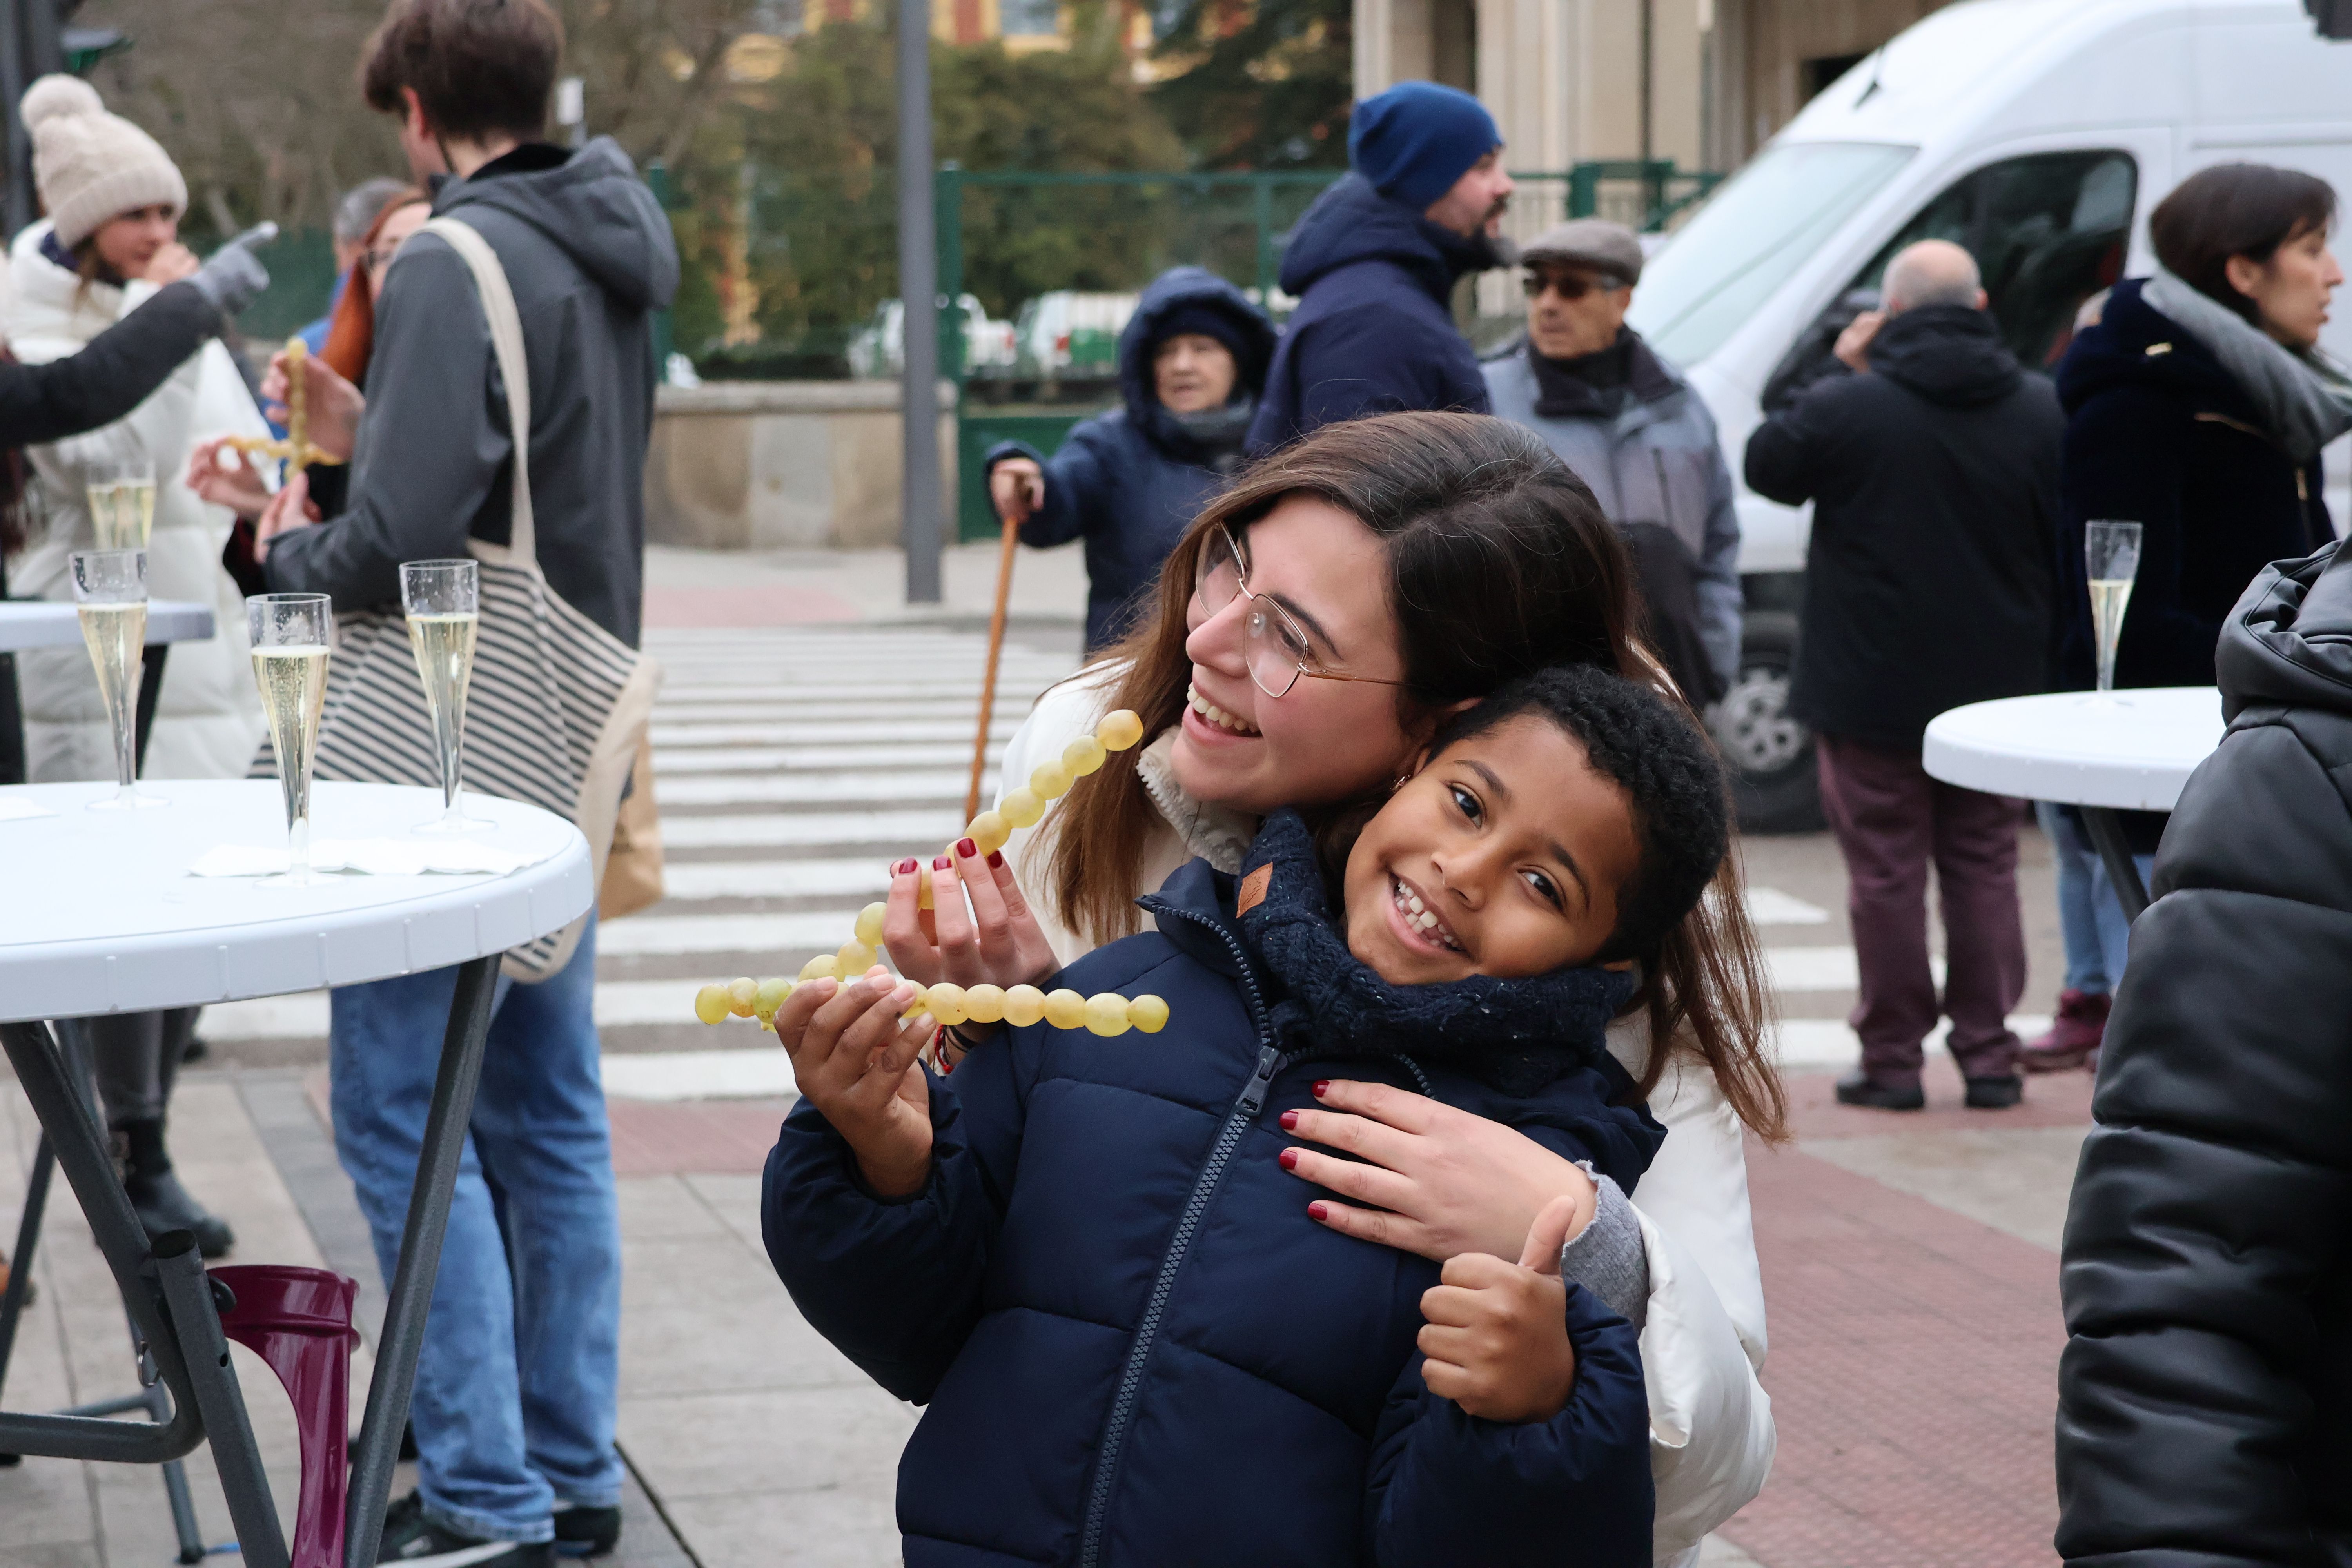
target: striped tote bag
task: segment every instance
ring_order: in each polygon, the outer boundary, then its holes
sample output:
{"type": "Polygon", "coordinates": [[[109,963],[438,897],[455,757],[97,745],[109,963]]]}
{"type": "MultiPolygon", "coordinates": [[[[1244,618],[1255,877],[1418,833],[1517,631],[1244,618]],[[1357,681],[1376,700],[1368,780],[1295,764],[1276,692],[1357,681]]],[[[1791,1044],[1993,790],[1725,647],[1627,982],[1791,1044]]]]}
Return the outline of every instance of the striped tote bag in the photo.
{"type": "MultiPolygon", "coordinates": [[[[462,774],[465,788],[536,805],[576,823],[591,846],[595,878],[601,886],[623,795],[646,731],[660,670],[656,662],[624,644],[551,590],[536,562],[534,518],[529,484],[530,385],[519,316],[502,265],[477,231],[458,219],[437,216],[424,226],[450,244],[475,274],[509,400],[514,456],[510,544],[468,542],[478,566],[480,619],[468,696],[462,774]]],[[[439,786],[439,770],[423,687],[401,613],[373,611],[339,616],[314,768],[316,778],[439,786]]],[[[525,983],[549,978],[570,961],[585,925],[583,919],[506,954],[503,972],[525,983]]],[[[265,740],[252,774],[275,777],[275,760],[265,740]]]]}

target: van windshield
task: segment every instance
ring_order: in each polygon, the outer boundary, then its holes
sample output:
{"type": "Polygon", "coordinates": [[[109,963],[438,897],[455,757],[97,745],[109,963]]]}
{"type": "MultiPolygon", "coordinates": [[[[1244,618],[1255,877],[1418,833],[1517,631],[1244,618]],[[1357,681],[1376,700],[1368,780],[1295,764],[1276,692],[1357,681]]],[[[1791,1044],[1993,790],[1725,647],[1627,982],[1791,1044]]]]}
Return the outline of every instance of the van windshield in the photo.
{"type": "Polygon", "coordinates": [[[1885,185],[1916,150],[1913,147],[1873,143],[1784,142],[1769,148],[1712,195],[1644,268],[1627,319],[1667,359],[1687,367],[1706,358],[1773,293],[1852,213],[1885,185]]]}

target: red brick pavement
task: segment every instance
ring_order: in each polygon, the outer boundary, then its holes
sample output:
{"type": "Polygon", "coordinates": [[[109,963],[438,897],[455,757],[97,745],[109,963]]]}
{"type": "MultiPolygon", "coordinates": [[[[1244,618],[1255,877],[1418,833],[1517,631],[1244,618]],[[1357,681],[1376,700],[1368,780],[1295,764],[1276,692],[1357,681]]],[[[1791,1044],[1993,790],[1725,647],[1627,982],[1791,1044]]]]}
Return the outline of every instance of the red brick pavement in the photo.
{"type": "Polygon", "coordinates": [[[783,1099],[665,1102],[637,1101],[608,1099],[614,1168],[622,1176],[677,1173],[738,1173],[761,1172],[792,1100],[783,1099]]]}
{"type": "Polygon", "coordinates": [[[643,624],[649,628],[758,627],[856,621],[862,614],[851,602],[825,590],[810,587],[780,586],[761,588],[646,588],[643,624]]]}
{"type": "MultiPolygon", "coordinates": [[[[1772,1343],[1763,1382],[1774,1399],[1780,1452],[1767,1489],[1722,1532],[1769,1568],[2048,1568],[2056,1514],[2052,1452],[2056,1361],[2063,1341],[2053,1254],[1801,1152],[1751,1147],[1749,1171],[1772,1343]]],[[[1952,1111],[1898,1116],[1853,1110],[1831,1103],[1826,1076],[1790,1080],[1802,1135],[1832,1136],[1944,1125],[1986,1128],[2086,1121],[2089,1085],[2087,1074],[2035,1082],[2032,1116],[1952,1111]]]]}

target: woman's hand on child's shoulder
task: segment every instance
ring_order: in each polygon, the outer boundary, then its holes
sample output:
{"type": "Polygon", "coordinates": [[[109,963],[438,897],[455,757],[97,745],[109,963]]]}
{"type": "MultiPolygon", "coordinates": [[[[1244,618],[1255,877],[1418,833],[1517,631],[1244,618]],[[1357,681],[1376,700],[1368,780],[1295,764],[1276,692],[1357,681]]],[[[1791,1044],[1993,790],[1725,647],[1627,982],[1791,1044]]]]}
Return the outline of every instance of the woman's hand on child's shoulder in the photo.
{"type": "Polygon", "coordinates": [[[1559,1197],[1548,1205],[1531,1226],[1517,1265],[1486,1253],[1463,1253],[1445,1263],[1439,1285],[1423,1293],[1422,1304],[1426,1324],[1418,1336],[1424,1382],[1432,1393],[1451,1400],[1472,1415],[1508,1425],[1547,1420],[1565,1409],[1574,1387],[1576,1360],[1567,1331],[1565,1287],[1559,1274],[1561,1247],[1585,1215],[1574,1198],[1559,1197]]]}
{"type": "Polygon", "coordinates": [[[799,1089],[850,1145],[866,1184],[884,1197],[906,1197],[922,1190],[929,1181],[932,1140],[927,1078],[916,1059],[937,1026],[928,1014],[908,1021],[901,1016],[915,998],[915,988],[877,965],[851,984],[822,979],[797,986],[774,1016],[775,1030],[792,1062],[799,1089]]]}

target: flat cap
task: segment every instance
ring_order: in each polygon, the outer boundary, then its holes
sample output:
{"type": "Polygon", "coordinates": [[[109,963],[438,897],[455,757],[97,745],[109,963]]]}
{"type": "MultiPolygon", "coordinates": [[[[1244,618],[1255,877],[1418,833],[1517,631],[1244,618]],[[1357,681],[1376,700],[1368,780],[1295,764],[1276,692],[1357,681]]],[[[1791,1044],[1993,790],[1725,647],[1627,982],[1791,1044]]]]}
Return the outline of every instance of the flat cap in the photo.
{"type": "Polygon", "coordinates": [[[1575,263],[1614,275],[1629,286],[1639,281],[1644,258],[1638,237],[1628,227],[1601,218],[1575,218],[1556,226],[1522,247],[1519,259],[1524,263],[1545,261],[1575,263]]]}

